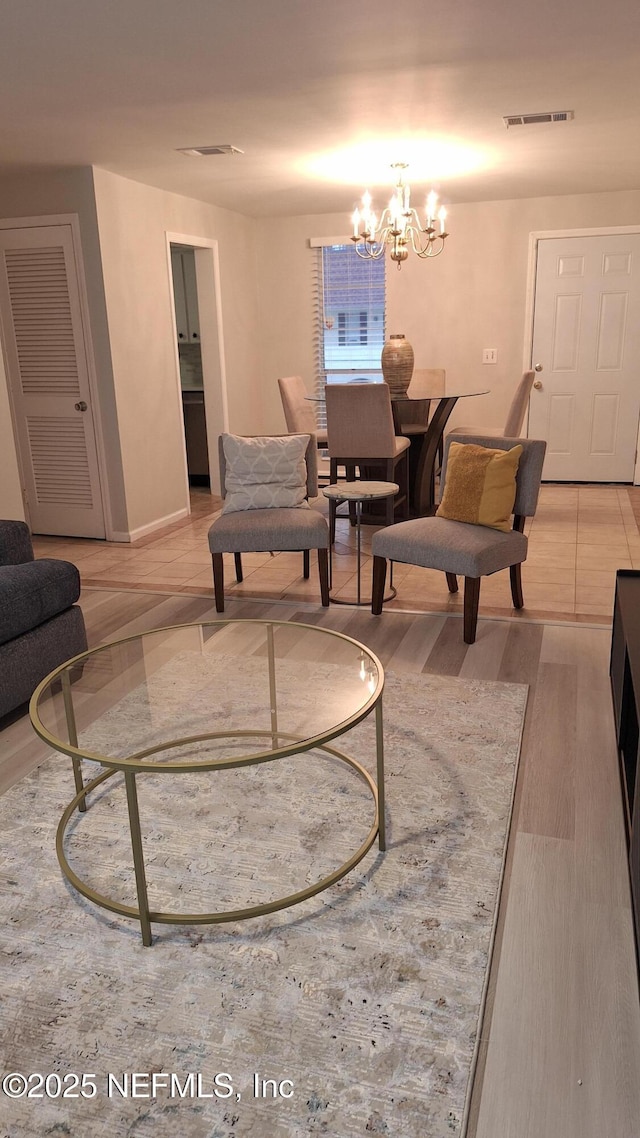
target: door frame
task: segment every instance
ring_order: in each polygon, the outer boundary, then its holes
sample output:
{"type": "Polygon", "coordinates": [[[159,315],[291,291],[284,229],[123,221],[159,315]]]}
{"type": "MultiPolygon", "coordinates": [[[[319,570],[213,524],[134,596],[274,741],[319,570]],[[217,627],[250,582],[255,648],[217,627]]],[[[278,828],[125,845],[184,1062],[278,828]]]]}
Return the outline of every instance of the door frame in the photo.
{"type": "MultiPolygon", "coordinates": [[[[112,519],[108,465],[104,443],[104,426],[102,416],[91,329],[90,312],[86,282],[79,215],[75,213],[0,219],[0,230],[41,228],[67,225],[71,228],[75,270],[78,287],[89,388],[91,396],[91,408],[97,458],[99,487],[106,541],[122,540],[117,534],[112,519]]],[[[24,499],[24,477],[23,458],[18,441],[17,421],[12,378],[6,365],[6,351],[0,326],[0,347],[3,351],[12,427],[18,469],[20,474],[22,498],[27,522],[30,523],[28,505],[24,499]]]]}
{"type": "MultiPolygon", "coordinates": [[[[194,248],[203,374],[203,382],[211,493],[219,495],[221,491],[217,439],[220,428],[227,433],[229,429],[228,400],[222,313],[218,241],[214,239],[165,231],[168,281],[171,303],[170,318],[173,338],[178,412],[182,423],[182,398],[171,255],[171,244],[187,245],[194,248]],[[213,310],[215,314],[212,336],[210,319],[203,319],[206,310],[207,318],[213,310]]],[[[189,484],[185,436],[182,430],[186,501],[190,513],[189,484]]]]}
{"type": "MultiPolygon", "coordinates": [[[[533,344],[535,309],[535,297],[538,251],[538,245],[541,240],[569,238],[612,236],[631,234],[640,234],[640,225],[632,225],[571,228],[561,228],[556,230],[534,231],[529,234],[529,238],[525,306],[525,319],[523,365],[523,371],[534,367],[533,354],[533,344]]],[[[633,485],[640,485],[640,424],[639,422],[636,443],[636,456],[633,481],[633,485]]]]}

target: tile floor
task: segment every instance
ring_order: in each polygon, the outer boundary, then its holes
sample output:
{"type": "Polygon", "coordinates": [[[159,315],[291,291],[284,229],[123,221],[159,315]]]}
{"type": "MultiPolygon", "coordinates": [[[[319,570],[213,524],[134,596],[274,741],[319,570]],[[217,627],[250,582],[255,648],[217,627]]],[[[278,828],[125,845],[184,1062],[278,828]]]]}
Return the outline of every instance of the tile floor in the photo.
{"type": "MultiPolygon", "coordinates": [[[[616,568],[640,568],[640,534],[635,514],[640,517],[640,487],[548,484],[542,487],[537,515],[528,523],[529,555],[522,572],[525,607],[519,614],[512,607],[507,570],[482,580],[480,616],[513,616],[607,623],[611,618],[616,568]]],[[[61,556],[78,564],[84,586],[103,586],[205,595],[212,594],[211,562],[206,533],[221,504],[203,489],[193,490],[191,517],[132,545],[89,540],[39,536],[34,542],[36,556],[61,556]]],[[[274,600],[319,601],[317,571],[312,554],[310,581],[302,579],[302,555],[289,553],[243,555],[244,581],[240,586],[235,581],[232,556],[225,558],[226,588],[230,595],[274,600]]],[[[462,609],[462,593],[449,595],[443,573],[397,564],[393,574],[398,596],[385,606],[393,610],[456,612],[462,609]]],[[[339,598],[355,598],[355,533],[346,520],[339,522],[334,557],[333,589],[339,598]]],[[[363,526],[363,590],[370,589],[370,546],[373,527],[363,526]]],[[[313,505],[326,513],[327,501],[321,497],[313,505]]]]}

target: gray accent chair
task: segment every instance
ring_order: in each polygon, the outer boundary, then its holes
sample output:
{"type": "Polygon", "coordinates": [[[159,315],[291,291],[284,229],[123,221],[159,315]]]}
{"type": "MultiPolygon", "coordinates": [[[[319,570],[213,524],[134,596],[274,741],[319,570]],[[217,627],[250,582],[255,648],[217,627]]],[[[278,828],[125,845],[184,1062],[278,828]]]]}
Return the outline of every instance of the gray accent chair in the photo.
{"type": "Polygon", "coordinates": [[[446,440],[442,476],[444,487],[449,446],[454,441],[507,450],[520,443],[523,448],[516,478],[516,495],[513,512],[513,529],[508,532],[433,516],[400,523],[379,531],[372,538],[373,568],[372,612],[375,616],[381,614],[388,560],[445,571],[450,593],[458,592],[457,575],[464,576],[464,641],[469,644],[475,643],[481,577],[509,567],[513,603],[516,610],[524,606],[521,578],[521,564],[527,557],[528,540],[523,531],[526,517],[533,516],[536,511],[546,444],[543,440],[451,434],[446,440]]]}
{"type": "Polygon", "coordinates": [[[68,659],[87,649],[87,640],[82,610],[74,604],[80,596],[80,577],[76,566],[64,560],[44,558],[35,560],[29,528],[23,521],[0,520],[0,718],[29,700],[39,682],[52,670],[68,659]]]}
{"type": "MultiPolygon", "coordinates": [[[[246,510],[219,515],[208,530],[208,540],[212,559],[216,612],[224,612],[224,553],[234,553],[236,580],[240,584],[243,579],[241,554],[250,552],[303,551],[303,576],[308,580],[310,571],[309,550],[317,549],[322,606],[329,607],[329,585],[328,564],[329,530],[325,519],[317,510],[294,508],[267,508],[246,510]]],[[[317,461],[317,445],[315,435],[310,434],[305,456],[307,473],[307,499],[318,495],[317,461]]],[[[226,466],[222,436],[218,441],[221,493],[225,498],[226,466]]]]}

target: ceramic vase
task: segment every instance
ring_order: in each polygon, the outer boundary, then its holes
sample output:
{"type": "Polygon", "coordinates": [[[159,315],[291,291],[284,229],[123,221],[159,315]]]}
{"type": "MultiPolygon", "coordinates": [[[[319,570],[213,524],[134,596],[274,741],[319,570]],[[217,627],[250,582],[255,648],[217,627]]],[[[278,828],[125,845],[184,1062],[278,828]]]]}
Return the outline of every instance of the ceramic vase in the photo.
{"type": "Polygon", "coordinates": [[[389,385],[392,398],[397,398],[405,396],[412,376],[414,365],[414,353],[412,347],[403,334],[391,335],[382,348],[381,363],[382,371],[385,382],[389,385]]]}

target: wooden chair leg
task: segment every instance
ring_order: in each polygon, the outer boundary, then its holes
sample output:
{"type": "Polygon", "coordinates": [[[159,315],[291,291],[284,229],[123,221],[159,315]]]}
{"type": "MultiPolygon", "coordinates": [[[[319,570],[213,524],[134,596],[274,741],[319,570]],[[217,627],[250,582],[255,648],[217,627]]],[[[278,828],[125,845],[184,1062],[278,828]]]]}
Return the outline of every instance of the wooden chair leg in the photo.
{"type": "Polygon", "coordinates": [[[323,607],[328,607],[330,602],[329,593],[329,584],[328,551],[326,548],[318,548],[318,565],[321,596],[321,603],[323,607]]]}
{"type": "Polygon", "coordinates": [[[463,619],[464,629],[464,642],[468,644],[474,644],[476,637],[476,633],[479,601],[480,585],[481,578],[465,577],[464,596],[464,615],[463,619]]]}
{"type": "MultiPolygon", "coordinates": [[[[403,516],[405,520],[408,520],[410,516],[410,470],[409,459],[410,449],[407,449],[404,455],[403,469],[404,475],[404,491],[405,499],[404,503],[403,516]]],[[[401,491],[402,489],[402,482],[401,484],[401,491]]]]}
{"type": "Polygon", "coordinates": [[[446,578],[448,587],[450,593],[458,593],[458,586],[457,577],[455,574],[446,572],[446,578]]]}
{"type": "Polygon", "coordinates": [[[212,553],[214,591],[216,612],[224,612],[224,578],[223,557],[223,553],[212,553]]]}
{"type": "Polygon", "coordinates": [[[372,614],[377,615],[381,615],[386,579],[387,562],[385,557],[374,556],[373,561],[372,605],[372,614]]]}
{"type": "Polygon", "coordinates": [[[309,550],[306,548],[303,552],[303,575],[304,579],[309,579],[310,571],[310,559],[309,550]]]}
{"type": "Polygon", "coordinates": [[[336,517],[336,510],[337,504],[335,499],[329,497],[329,523],[330,543],[333,547],[335,543],[336,517]]]}
{"type": "Polygon", "coordinates": [[[510,566],[510,574],[511,590],[514,607],[519,610],[524,607],[521,576],[521,562],[510,566]]]}
{"type": "MultiPolygon", "coordinates": [[[[389,495],[385,500],[385,526],[393,525],[395,521],[395,496],[389,495]]],[[[394,482],[394,477],[393,460],[387,460],[385,465],[384,480],[390,482],[394,482]]]]}
{"type": "Polygon", "coordinates": [[[236,582],[241,584],[243,580],[243,573],[242,566],[241,553],[237,552],[234,555],[235,566],[236,582]]]}

